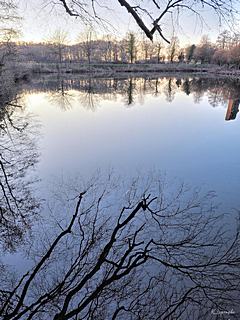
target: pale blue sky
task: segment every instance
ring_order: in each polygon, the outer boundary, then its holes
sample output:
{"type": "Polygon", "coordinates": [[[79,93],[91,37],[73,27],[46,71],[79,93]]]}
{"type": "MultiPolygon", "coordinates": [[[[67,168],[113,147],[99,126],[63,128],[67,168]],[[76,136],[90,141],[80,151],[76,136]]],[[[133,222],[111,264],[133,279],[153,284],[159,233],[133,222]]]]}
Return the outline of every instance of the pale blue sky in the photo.
{"type": "MultiPolygon", "coordinates": [[[[23,17],[22,28],[23,39],[27,41],[33,41],[37,42],[46,40],[55,30],[60,28],[64,30],[68,31],[70,40],[72,42],[76,41],[77,37],[85,28],[79,19],[69,17],[61,7],[53,8],[50,4],[46,6],[46,0],[34,0],[32,1],[18,0],[19,6],[19,14],[23,17]]],[[[208,25],[201,25],[200,21],[189,12],[182,15],[180,24],[181,28],[175,28],[175,32],[183,43],[197,43],[203,34],[208,34],[213,41],[215,40],[217,34],[225,29],[225,26],[220,27],[219,22],[216,16],[214,16],[210,10],[206,10],[203,14],[208,25]]],[[[126,11],[126,9],[122,7],[115,2],[115,6],[111,5],[113,10],[103,12],[103,17],[111,23],[115,28],[115,30],[109,26],[109,30],[104,30],[100,25],[97,28],[98,33],[111,33],[116,36],[123,37],[128,30],[137,31],[138,29],[135,22],[126,11]]],[[[164,34],[170,39],[173,31],[171,18],[169,14],[165,19],[163,27],[164,34]]]]}

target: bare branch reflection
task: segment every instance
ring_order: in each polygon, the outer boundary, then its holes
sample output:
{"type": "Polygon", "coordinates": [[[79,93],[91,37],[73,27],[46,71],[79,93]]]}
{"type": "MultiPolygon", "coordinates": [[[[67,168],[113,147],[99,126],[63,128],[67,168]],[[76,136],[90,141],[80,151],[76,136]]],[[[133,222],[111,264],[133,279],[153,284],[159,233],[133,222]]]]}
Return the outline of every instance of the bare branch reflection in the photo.
{"type": "Polygon", "coordinates": [[[175,88],[175,84],[173,84],[173,80],[171,77],[168,81],[166,86],[165,87],[164,91],[166,96],[166,100],[169,102],[172,102],[174,100],[175,92],[176,94],[175,88]]]}
{"type": "Polygon", "coordinates": [[[35,239],[38,251],[33,268],[18,278],[8,291],[3,289],[0,315],[5,319],[131,319],[190,319],[212,319],[212,310],[234,310],[233,319],[239,319],[238,307],[240,258],[239,226],[232,237],[222,227],[225,217],[220,215],[214,203],[212,192],[204,195],[198,190],[191,190],[183,184],[170,186],[155,174],[154,176],[138,177],[125,183],[112,175],[98,176],[88,182],[76,194],[77,185],[58,194],[59,203],[54,198],[55,218],[55,225],[45,225],[40,239],[35,239]],[[72,214],[66,214],[71,209],[72,214]],[[69,197],[64,198],[65,192],[69,197]]]}
{"type": "Polygon", "coordinates": [[[85,108],[92,111],[96,111],[99,105],[99,103],[101,99],[97,93],[95,91],[94,82],[93,84],[93,79],[89,78],[85,81],[84,90],[85,91],[81,94],[80,94],[78,98],[81,104],[85,108]]]}
{"type": "Polygon", "coordinates": [[[17,88],[13,83],[13,79],[9,78],[5,74],[4,79],[2,76],[0,87],[1,92],[0,107],[0,245],[5,249],[10,250],[14,250],[17,245],[23,240],[23,236],[30,226],[32,218],[38,211],[38,202],[31,192],[31,186],[35,179],[30,173],[38,160],[38,154],[36,150],[37,127],[33,128],[31,116],[24,114],[24,108],[21,106],[16,94],[17,88]]]}
{"type": "Polygon", "coordinates": [[[48,99],[51,105],[52,104],[53,104],[59,107],[61,110],[66,111],[72,108],[73,96],[69,92],[67,87],[63,78],[59,77],[58,80],[58,87],[56,91],[50,91],[49,94],[48,99]]]}

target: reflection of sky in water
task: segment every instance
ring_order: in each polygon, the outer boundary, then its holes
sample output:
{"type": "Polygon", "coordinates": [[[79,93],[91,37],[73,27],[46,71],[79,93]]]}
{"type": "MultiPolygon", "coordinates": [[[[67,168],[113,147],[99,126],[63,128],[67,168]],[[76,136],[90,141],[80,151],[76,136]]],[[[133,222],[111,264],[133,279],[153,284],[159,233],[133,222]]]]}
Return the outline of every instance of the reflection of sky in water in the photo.
{"type": "Polygon", "coordinates": [[[177,93],[174,100],[170,103],[162,96],[155,97],[149,94],[145,96],[143,104],[137,95],[134,105],[130,107],[126,106],[122,97],[118,94],[114,101],[98,99],[98,106],[94,112],[82,107],[79,92],[71,90],[71,107],[64,111],[56,106],[56,101],[52,101],[47,93],[26,94],[26,101],[29,111],[37,114],[43,125],[40,146],[41,157],[38,167],[39,176],[43,179],[43,184],[48,184],[53,179],[60,176],[67,177],[77,175],[90,176],[98,168],[104,169],[113,168],[124,175],[134,175],[138,171],[142,172],[154,169],[166,172],[169,177],[176,177],[189,183],[194,186],[204,185],[207,189],[216,190],[221,200],[228,208],[239,206],[238,192],[240,177],[240,151],[237,144],[240,129],[238,120],[225,122],[226,107],[215,108],[211,107],[206,96],[198,104],[194,104],[192,96],[187,96],[183,93],[177,93]]]}

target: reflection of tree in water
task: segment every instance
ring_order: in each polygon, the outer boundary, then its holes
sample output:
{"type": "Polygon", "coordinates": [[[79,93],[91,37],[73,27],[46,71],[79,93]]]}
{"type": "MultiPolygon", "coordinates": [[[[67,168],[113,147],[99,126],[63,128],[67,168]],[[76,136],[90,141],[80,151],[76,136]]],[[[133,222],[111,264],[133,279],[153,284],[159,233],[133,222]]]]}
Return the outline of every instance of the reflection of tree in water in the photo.
{"type": "MultiPolygon", "coordinates": [[[[239,319],[237,311],[239,293],[240,252],[239,233],[228,237],[221,228],[225,222],[212,203],[212,194],[202,195],[181,185],[178,190],[167,190],[161,179],[155,177],[139,178],[123,187],[124,183],[110,176],[104,178],[98,177],[85,184],[83,189],[72,186],[72,190],[57,193],[59,203],[53,203],[56,211],[54,224],[43,225],[43,233],[32,243],[33,268],[22,277],[16,275],[14,279],[9,276],[7,271],[0,273],[0,317],[7,320],[26,319],[38,320],[91,319],[144,319],[148,320],[157,319],[189,319],[212,319],[211,310],[237,310],[235,319],[239,319]],[[62,198],[65,193],[68,199],[62,198]]],[[[37,155],[28,153],[34,149],[34,145],[27,135],[29,126],[21,119],[21,108],[17,113],[14,106],[17,102],[2,108],[1,123],[2,127],[1,160],[3,167],[1,177],[2,189],[1,208],[7,208],[1,212],[1,217],[13,221],[15,227],[27,227],[30,210],[36,210],[37,206],[24,179],[27,171],[35,162],[37,155]],[[10,161],[10,156],[14,155],[14,161],[10,161]]],[[[112,90],[128,93],[134,102],[133,91],[138,89],[136,79],[126,80],[122,82],[107,80],[108,88],[105,92],[105,97],[112,94],[112,90]]],[[[195,84],[194,79],[186,83],[172,78],[163,80],[162,85],[165,89],[167,80],[167,97],[173,97],[178,88],[190,93],[195,84]]],[[[92,94],[101,97],[94,81],[84,80],[81,84],[81,95],[92,94]]],[[[156,80],[148,79],[143,86],[145,92],[155,92],[156,80]]]]}
{"type": "Polygon", "coordinates": [[[58,85],[54,84],[54,81],[51,81],[51,86],[46,88],[49,95],[49,102],[61,107],[62,110],[66,110],[70,109],[74,101],[77,99],[83,107],[89,110],[95,111],[98,107],[101,99],[115,100],[119,82],[117,79],[102,79],[102,81],[89,77],[90,78],[78,79],[74,79],[68,80],[64,78],[59,79],[58,85]]]}
{"type": "Polygon", "coordinates": [[[57,90],[51,91],[49,91],[49,95],[48,98],[50,103],[60,107],[61,110],[65,111],[71,109],[73,97],[72,96],[67,89],[67,87],[65,84],[64,79],[60,78],[58,80],[58,86],[57,90]]]}
{"type": "Polygon", "coordinates": [[[36,319],[40,320],[91,319],[149,320],[156,319],[210,320],[213,316],[210,310],[234,310],[233,319],[239,319],[238,309],[240,257],[239,233],[228,237],[222,228],[223,221],[213,204],[212,193],[203,195],[182,185],[178,189],[167,188],[165,183],[158,177],[135,178],[131,183],[124,183],[108,175],[104,178],[98,177],[85,184],[83,189],[76,191],[76,186],[72,186],[72,190],[62,190],[59,203],[53,202],[56,213],[55,226],[44,226],[45,236],[35,240],[38,249],[34,267],[5,290],[1,281],[3,297],[0,303],[0,315],[4,319],[36,319]],[[62,198],[67,193],[67,199],[62,198]],[[42,248],[38,250],[41,242],[42,248]]]}
{"type": "Polygon", "coordinates": [[[16,86],[10,79],[5,77],[0,86],[1,93],[0,108],[0,199],[0,244],[7,249],[13,249],[23,238],[24,233],[30,227],[31,218],[37,211],[38,205],[31,193],[31,183],[34,181],[30,178],[25,178],[30,169],[35,165],[38,156],[35,150],[35,144],[33,136],[33,130],[23,113],[23,108],[18,105],[18,101],[16,97],[16,86]]]}
{"type": "Polygon", "coordinates": [[[176,81],[176,84],[178,88],[181,87],[182,83],[182,79],[180,78],[179,77],[176,81]]]}
{"type": "Polygon", "coordinates": [[[214,107],[218,106],[218,105],[227,103],[228,99],[233,98],[238,98],[240,90],[240,82],[238,79],[234,80],[217,78],[193,78],[189,83],[191,93],[192,92],[196,95],[197,99],[207,93],[209,99],[209,103],[214,107]]]}
{"type": "Polygon", "coordinates": [[[155,81],[155,90],[154,95],[157,96],[159,95],[159,86],[158,88],[159,83],[159,79],[157,78],[155,81]]]}
{"type": "Polygon", "coordinates": [[[91,78],[89,78],[89,79],[85,81],[84,88],[84,92],[79,95],[79,98],[78,98],[82,106],[87,109],[92,111],[96,111],[99,105],[100,100],[101,100],[98,94],[95,93],[94,88],[93,82],[91,78]]]}
{"type": "Polygon", "coordinates": [[[212,90],[208,92],[208,101],[211,106],[215,108],[216,107],[217,107],[222,104],[226,103],[226,99],[219,93],[219,89],[217,88],[213,88],[212,90]]]}
{"type": "Polygon", "coordinates": [[[166,85],[164,89],[164,94],[165,92],[166,99],[168,102],[172,102],[174,100],[176,91],[176,86],[173,82],[175,81],[171,78],[169,78],[166,85]]]}
{"type": "Polygon", "coordinates": [[[126,104],[129,106],[133,104],[134,104],[134,95],[133,97],[134,92],[134,88],[133,79],[131,78],[130,77],[128,85],[127,92],[126,104]]]}
{"type": "Polygon", "coordinates": [[[186,95],[190,95],[191,91],[190,90],[190,82],[188,78],[183,80],[182,89],[185,93],[186,95]]]}
{"type": "Polygon", "coordinates": [[[177,78],[171,77],[136,77],[132,76],[128,78],[98,78],[64,79],[63,86],[60,85],[60,91],[57,81],[51,78],[43,83],[39,82],[35,84],[35,90],[48,91],[46,92],[56,91],[58,97],[63,101],[58,103],[66,108],[69,107],[69,99],[68,92],[71,90],[76,90],[83,94],[80,99],[83,106],[88,108],[94,110],[98,107],[100,100],[116,100],[118,95],[124,97],[125,104],[129,106],[135,103],[137,97],[140,103],[144,103],[144,95],[149,94],[157,96],[161,93],[165,94],[167,101],[172,102],[177,92],[183,91],[187,95],[192,94],[195,103],[199,103],[204,95],[208,96],[209,103],[214,107],[221,105],[228,106],[228,99],[238,99],[240,90],[240,80],[202,77],[182,77],[178,76],[177,78]]]}
{"type": "Polygon", "coordinates": [[[130,106],[134,104],[135,102],[135,98],[134,96],[136,92],[135,93],[136,88],[135,79],[134,79],[131,77],[127,80],[126,87],[122,93],[124,97],[124,101],[127,106],[130,106]]]}

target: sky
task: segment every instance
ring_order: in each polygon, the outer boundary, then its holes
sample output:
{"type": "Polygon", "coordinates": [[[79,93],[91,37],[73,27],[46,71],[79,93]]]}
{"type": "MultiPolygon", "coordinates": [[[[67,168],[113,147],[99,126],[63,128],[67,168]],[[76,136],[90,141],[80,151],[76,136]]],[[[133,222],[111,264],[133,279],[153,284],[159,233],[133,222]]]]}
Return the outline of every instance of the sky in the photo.
{"type": "MultiPolygon", "coordinates": [[[[19,13],[23,18],[22,23],[22,40],[27,41],[39,42],[47,40],[57,29],[59,29],[67,31],[70,43],[75,43],[79,37],[80,34],[83,33],[86,27],[80,20],[73,17],[68,16],[61,6],[53,6],[51,0],[48,2],[45,0],[18,0],[19,13]]],[[[179,37],[181,42],[185,44],[197,43],[200,39],[202,35],[206,34],[214,41],[219,33],[227,27],[224,25],[220,27],[218,19],[209,9],[202,13],[205,18],[206,24],[201,24],[200,20],[195,17],[192,13],[188,12],[184,14],[180,17],[180,26],[174,28],[174,33],[179,37]]],[[[115,3],[111,5],[112,10],[100,9],[99,14],[109,22],[107,29],[99,25],[96,28],[99,35],[104,34],[111,34],[117,37],[123,37],[129,31],[138,31],[139,29],[135,22],[127,12],[126,9],[122,7],[115,1],[110,1],[107,3],[115,3]]],[[[170,39],[173,34],[173,23],[169,14],[162,25],[164,34],[170,39]]]]}

